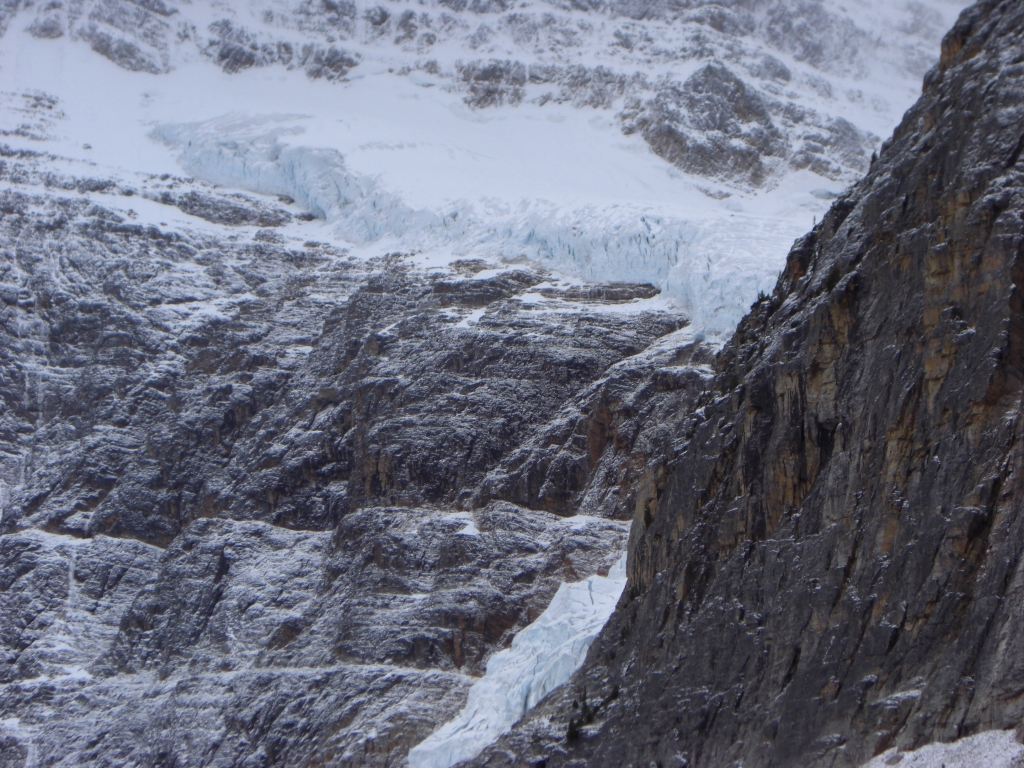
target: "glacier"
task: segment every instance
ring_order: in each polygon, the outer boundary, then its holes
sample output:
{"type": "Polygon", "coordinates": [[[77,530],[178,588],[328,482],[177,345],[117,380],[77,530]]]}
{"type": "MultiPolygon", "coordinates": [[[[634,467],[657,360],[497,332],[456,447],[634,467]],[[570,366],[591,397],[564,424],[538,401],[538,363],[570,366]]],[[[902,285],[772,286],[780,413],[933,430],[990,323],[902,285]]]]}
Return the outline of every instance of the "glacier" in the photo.
{"type": "MultiPolygon", "coordinates": [[[[145,71],[127,71],[89,51],[82,41],[97,33],[45,7],[19,21],[30,34],[5,35],[0,58],[10,88],[31,88],[59,97],[68,129],[48,138],[60,154],[135,173],[188,173],[209,184],[287,198],[328,225],[316,238],[337,241],[365,258],[401,251],[440,266],[467,255],[510,261],[526,259],[580,280],[649,282],[712,337],[727,334],[759,292],[769,290],[790,246],[859,173],[874,136],[885,135],[915,94],[935,41],[962,2],[946,0],[929,10],[875,3],[872,15],[855,14],[865,27],[854,43],[840,40],[835,62],[807,63],[765,29],[736,39],[685,16],[674,23],[609,18],[593,25],[589,15],[526,2],[487,26],[472,12],[429,4],[411,26],[422,26],[416,38],[382,36],[371,9],[347,26],[322,27],[273,3],[190,5],[167,17],[153,15],[138,39],[120,28],[145,71]],[[770,181],[760,190],[682,171],[656,154],[624,116],[639,102],[683,84],[709,60],[723,62],[757,92],[789,145],[784,155],[762,158],[770,181]],[[302,71],[297,60],[261,59],[272,50],[301,50],[299,40],[341,45],[350,54],[345,72],[302,71]],[[227,55],[241,42],[260,53],[236,66],[227,55]],[[812,155],[830,160],[825,177],[799,165],[812,155]],[[852,145],[842,144],[836,126],[849,126],[852,145]],[[75,88],[81,82],[105,82],[108,89],[75,88]],[[31,36],[52,28],[54,36],[42,43],[31,36]],[[212,49],[200,29],[221,37],[212,49]],[[695,39],[707,50],[694,58],[695,39]]],[[[849,10],[837,7],[825,35],[849,28],[849,10]]]]}
{"type": "Polygon", "coordinates": [[[610,616],[626,584],[626,554],[622,556],[605,576],[595,575],[578,582],[562,584],[546,610],[529,626],[516,635],[510,647],[493,655],[487,663],[486,674],[469,688],[467,703],[460,713],[409,752],[409,768],[447,768],[474,757],[501,735],[509,731],[516,722],[551,691],[565,683],[582,663],[592,643],[610,616]]]}
{"type": "Polygon", "coordinates": [[[302,115],[247,116],[234,114],[198,123],[157,125],[149,135],[179,152],[179,163],[189,173],[212,184],[289,198],[329,224],[338,238],[361,247],[385,241],[389,248],[419,251],[444,251],[455,257],[478,255],[509,261],[527,259],[583,280],[651,283],[710,336],[729,334],[758,292],[771,290],[784,251],[804,227],[799,217],[779,218],[751,216],[725,208],[714,212],[706,204],[695,210],[693,218],[628,203],[592,204],[568,209],[540,199],[484,209],[461,199],[440,210],[413,207],[374,177],[351,171],[338,150],[287,144],[287,137],[301,134],[302,115]]]}

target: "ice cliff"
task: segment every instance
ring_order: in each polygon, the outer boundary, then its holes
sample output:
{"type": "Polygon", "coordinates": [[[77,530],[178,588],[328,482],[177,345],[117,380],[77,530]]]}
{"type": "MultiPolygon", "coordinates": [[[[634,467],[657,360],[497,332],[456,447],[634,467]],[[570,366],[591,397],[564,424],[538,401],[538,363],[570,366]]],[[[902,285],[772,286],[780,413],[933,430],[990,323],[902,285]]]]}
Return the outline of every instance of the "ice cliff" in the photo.
{"type": "Polygon", "coordinates": [[[649,282],[662,290],[696,325],[715,335],[729,331],[758,292],[769,288],[775,276],[776,263],[764,255],[782,248],[792,234],[792,223],[732,214],[686,217],[659,214],[635,205],[593,206],[569,211],[543,201],[522,204],[515,213],[496,214],[460,200],[440,211],[413,208],[375,179],[349,171],[340,152],[286,144],[280,138],[288,129],[266,130],[268,124],[289,120],[287,116],[261,119],[228,117],[202,124],[159,125],[151,135],[179,151],[182,167],[194,176],[219,185],[290,198],[317,216],[326,219],[340,239],[363,246],[385,240],[393,247],[430,251],[447,250],[461,256],[497,256],[507,261],[526,259],[590,281],[649,282]]]}

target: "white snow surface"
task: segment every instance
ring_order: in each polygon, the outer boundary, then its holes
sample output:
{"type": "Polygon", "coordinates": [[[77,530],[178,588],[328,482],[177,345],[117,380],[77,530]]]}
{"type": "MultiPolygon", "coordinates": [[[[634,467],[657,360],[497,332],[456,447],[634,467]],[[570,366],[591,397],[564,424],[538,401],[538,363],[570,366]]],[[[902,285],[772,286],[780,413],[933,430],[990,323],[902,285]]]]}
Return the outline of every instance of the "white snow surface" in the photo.
{"type": "MultiPolygon", "coordinates": [[[[465,61],[511,60],[533,67],[601,67],[643,80],[648,97],[657,82],[680,82],[708,62],[707,54],[688,54],[696,39],[730,60],[732,69],[753,72],[768,55],[792,72],[787,81],[759,81],[763,99],[784,98],[817,116],[797,142],[814,142],[818,126],[840,118],[875,136],[886,136],[916,96],[926,53],[966,0],[938,0],[933,4],[866,0],[825,4],[843,44],[833,61],[811,65],[794,53],[768,45],[760,32],[732,37],[682,20],[640,21],[525,0],[506,16],[464,13],[427,3],[417,17],[422,33],[415,43],[377,34],[359,9],[349,29],[318,27],[306,12],[282,0],[210,1],[183,4],[130,37],[163,74],[126,71],[89,49],[83,16],[64,19],[65,33],[53,40],[32,37],[49,5],[15,15],[0,42],[0,82],[5,93],[46,93],[59,99],[47,136],[47,151],[125,174],[187,174],[214,185],[291,198],[321,220],[294,228],[296,238],[335,241],[368,258],[395,251],[415,254],[420,263],[439,266],[469,255],[508,260],[528,259],[583,280],[650,282],[709,335],[728,335],[759,291],[770,291],[793,240],[806,231],[858,172],[828,178],[774,163],[770,185],[754,191],[685,174],[654,154],[639,134],[625,136],[619,114],[625,95],[596,108],[550,94],[551,85],[527,80],[517,101],[479,110],[468,105],[459,72],[465,61]],[[335,44],[359,61],[342,80],[310,79],[301,69],[261,65],[230,75],[217,68],[203,41],[225,19],[261,39],[335,44]],[[647,41],[626,47],[623,36],[647,41]]],[[[14,102],[0,98],[0,129],[19,124],[14,102]]],[[[4,143],[39,150],[39,141],[5,130],[4,143]]],[[[395,20],[406,3],[387,4],[395,20]]]]}
{"type": "Polygon", "coordinates": [[[895,766],[902,768],[1014,768],[1024,763],[1024,746],[1017,741],[1013,730],[985,732],[950,743],[928,745],[917,750],[902,752],[892,749],[876,757],[864,765],[863,768],[891,768],[895,766]]]}
{"type": "Polygon", "coordinates": [[[410,751],[409,768],[447,768],[477,755],[498,737],[509,730],[523,715],[551,691],[565,683],[582,663],[591,644],[610,616],[626,584],[626,558],[624,554],[606,576],[595,575],[579,582],[562,584],[546,610],[528,627],[517,634],[509,648],[493,655],[487,664],[485,675],[470,688],[466,705],[459,714],[410,751]]]}

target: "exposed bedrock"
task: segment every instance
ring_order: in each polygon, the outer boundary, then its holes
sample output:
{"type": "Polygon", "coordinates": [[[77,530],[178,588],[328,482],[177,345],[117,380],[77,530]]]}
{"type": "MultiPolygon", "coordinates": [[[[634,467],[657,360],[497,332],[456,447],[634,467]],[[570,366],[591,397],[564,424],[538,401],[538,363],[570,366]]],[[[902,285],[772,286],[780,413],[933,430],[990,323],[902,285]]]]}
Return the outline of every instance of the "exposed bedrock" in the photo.
{"type": "Polygon", "coordinates": [[[144,196],[124,185],[51,173],[46,154],[7,151],[0,174],[9,185],[0,202],[0,765],[392,765],[457,711],[488,660],[545,609],[560,583],[607,572],[626,546],[633,499],[654,494],[645,466],[668,462],[677,450],[656,413],[671,424],[712,378],[711,353],[691,334],[685,317],[642,303],[656,292],[649,285],[566,285],[535,266],[467,259],[428,273],[399,253],[365,262],[324,244],[291,242],[279,228],[293,215],[271,203],[178,179],[152,180],[144,196]],[[131,205],[144,202],[195,215],[196,229],[139,224],[131,205]]]}
{"type": "Polygon", "coordinates": [[[718,358],[715,383],[681,436],[684,444],[649,514],[637,515],[631,537],[628,592],[577,676],[475,762],[479,765],[854,766],[895,745],[906,748],[1019,725],[1024,717],[1024,451],[1021,395],[1024,358],[1024,137],[1024,6],[1012,0],[986,0],[967,10],[944,42],[941,62],[926,78],[923,97],[908,113],[872,169],[792,251],[773,295],[757,303],[718,358]]]}
{"type": "Polygon", "coordinates": [[[783,155],[788,147],[785,139],[772,122],[769,110],[762,97],[721,64],[708,64],[689,78],[680,86],[670,83],[663,85],[654,98],[637,111],[634,124],[626,128],[639,130],[654,152],[683,170],[704,177],[727,176],[759,186],[766,180],[767,171],[762,159],[783,155]]]}
{"type": "Polygon", "coordinates": [[[11,297],[3,306],[3,428],[7,485],[17,487],[0,523],[8,531],[27,525],[83,537],[103,533],[164,546],[196,517],[227,516],[313,530],[332,529],[348,509],[381,504],[453,503],[471,494],[487,472],[612,366],[682,326],[686,319],[666,313],[607,313],[597,303],[568,305],[556,300],[527,305],[519,296],[545,278],[532,270],[508,269],[493,277],[425,276],[392,257],[368,269],[327,248],[288,249],[259,236],[248,245],[128,225],[115,214],[77,202],[10,195],[0,232],[14,255],[2,275],[11,297]],[[26,212],[33,204],[45,211],[45,220],[26,212]]]}

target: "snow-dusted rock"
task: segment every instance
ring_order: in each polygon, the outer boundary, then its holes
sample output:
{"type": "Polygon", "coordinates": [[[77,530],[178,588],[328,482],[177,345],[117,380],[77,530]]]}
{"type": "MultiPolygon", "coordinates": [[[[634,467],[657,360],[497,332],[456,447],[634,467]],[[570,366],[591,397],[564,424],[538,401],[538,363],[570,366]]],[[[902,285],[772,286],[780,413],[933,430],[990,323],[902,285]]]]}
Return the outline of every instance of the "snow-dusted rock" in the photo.
{"type": "Polygon", "coordinates": [[[903,768],[975,768],[981,766],[988,768],[1016,768],[1024,762],[1024,746],[1017,740],[1014,731],[988,731],[972,736],[966,737],[954,742],[931,744],[912,751],[900,751],[894,748],[883,753],[865,764],[862,768],[889,768],[894,765],[903,768]]]}
{"type": "MultiPolygon", "coordinates": [[[[105,182],[75,174],[89,167],[28,151],[6,151],[0,204],[3,433],[0,628],[5,662],[0,697],[4,758],[13,764],[150,763],[171,760],[186,765],[323,760],[388,765],[459,711],[475,675],[546,607],[562,582],[579,582],[611,567],[625,546],[628,526],[621,509],[609,506],[602,518],[562,516],[508,503],[516,493],[476,494],[487,473],[545,424],[591,409],[589,389],[614,366],[663,340],[670,347],[694,343],[674,334],[687,320],[663,307],[650,285],[581,286],[526,264],[457,260],[429,271],[400,254],[365,262],[334,246],[299,240],[306,226],[295,204],[222,191],[181,178],[138,177],[105,182]]],[[[608,438],[595,446],[595,462],[616,449],[608,438]]],[[[593,635],[611,603],[579,630],[593,635]]],[[[576,653],[557,666],[564,677],[580,659],[576,653]]]]}
{"type": "MultiPolygon", "coordinates": [[[[851,11],[810,3],[667,3],[517,4],[487,0],[409,3],[74,1],[0,6],[0,646],[0,762],[21,765],[393,765],[468,705],[463,717],[485,744],[572,672],[621,591],[621,579],[601,577],[625,548],[629,518],[649,524],[669,470],[705,417],[694,405],[714,376],[713,344],[772,282],[790,242],[866,164],[872,148],[911,97],[951,1],[931,8],[850,1],[851,11]]],[[[444,734],[436,732],[447,760],[462,754],[444,734]]]]}

